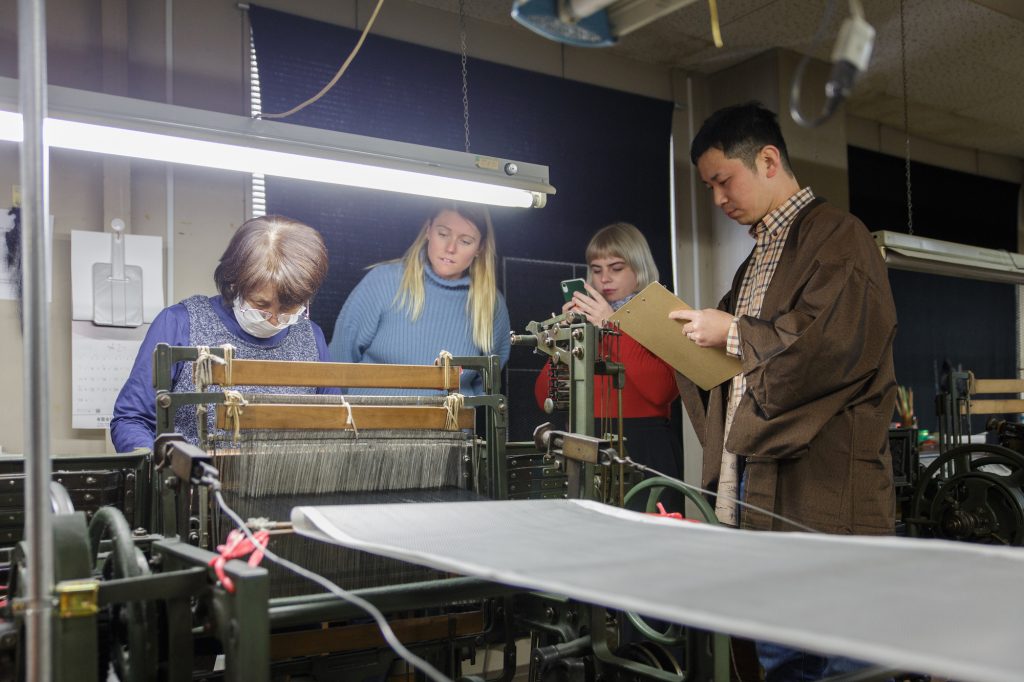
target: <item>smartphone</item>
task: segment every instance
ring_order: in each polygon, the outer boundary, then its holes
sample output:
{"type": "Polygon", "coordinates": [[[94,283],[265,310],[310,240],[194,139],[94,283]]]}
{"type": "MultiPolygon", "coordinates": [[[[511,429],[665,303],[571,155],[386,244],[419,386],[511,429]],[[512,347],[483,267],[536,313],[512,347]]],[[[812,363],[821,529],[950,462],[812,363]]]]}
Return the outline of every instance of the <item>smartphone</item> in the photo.
{"type": "Polygon", "coordinates": [[[573,298],[573,294],[577,291],[586,295],[589,295],[585,288],[584,279],[580,278],[561,281],[561,288],[565,302],[569,302],[573,298]]]}

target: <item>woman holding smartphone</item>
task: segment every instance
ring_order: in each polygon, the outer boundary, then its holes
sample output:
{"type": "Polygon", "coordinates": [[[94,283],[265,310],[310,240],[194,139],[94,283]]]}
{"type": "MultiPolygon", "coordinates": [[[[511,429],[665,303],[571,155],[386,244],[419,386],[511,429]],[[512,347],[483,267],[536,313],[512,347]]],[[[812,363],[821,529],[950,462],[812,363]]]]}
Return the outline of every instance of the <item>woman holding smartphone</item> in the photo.
{"type": "MultiPolygon", "coordinates": [[[[601,354],[611,360],[622,363],[626,370],[626,382],[622,392],[622,416],[628,454],[636,462],[652,467],[664,475],[682,478],[682,452],[680,436],[670,423],[671,405],[679,396],[673,369],[626,334],[603,336],[601,354]]],[[[594,326],[604,326],[613,313],[649,284],[658,280],[658,271],[645,237],[634,225],[620,222],[603,227],[591,239],[586,250],[586,261],[589,267],[589,282],[584,282],[586,293],[575,291],[563,307],[563,312],[574,310],[582,314],[594,326]]],[[[618,419],[618,402],[607,376],[595,376],[594,414],[597,419],[618,419]]],[[[545,366],[534,385],[538,405],[542,406],[548,394],[549,372],[545,366]]]]}

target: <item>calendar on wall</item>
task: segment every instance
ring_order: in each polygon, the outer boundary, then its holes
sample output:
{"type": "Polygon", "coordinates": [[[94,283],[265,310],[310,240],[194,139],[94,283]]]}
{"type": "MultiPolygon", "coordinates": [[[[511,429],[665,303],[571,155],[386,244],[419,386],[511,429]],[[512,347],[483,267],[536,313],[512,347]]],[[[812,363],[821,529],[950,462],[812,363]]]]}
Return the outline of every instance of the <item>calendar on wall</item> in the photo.
{"type": "Polygon", "coordinates": [[[72,346],[72,429],[108,429],[112,418],[115,400],[130,373],[151,321],[163,306],[163,271],[162,238],[150,236],[123,234],[125,226],[122,220],[113,220],[112,232],[71,230],[72,346]],[[129,314],[129,301],[135,301],[134,314],[129,314]]]}
{"type": "Polygon", "coordinates": [[[132,328],[97,327],[90,321],[72,321],[72,429],[108,429],[117,395],[129,375],[141,344],[150,325],[146,324],[132,328]]]}

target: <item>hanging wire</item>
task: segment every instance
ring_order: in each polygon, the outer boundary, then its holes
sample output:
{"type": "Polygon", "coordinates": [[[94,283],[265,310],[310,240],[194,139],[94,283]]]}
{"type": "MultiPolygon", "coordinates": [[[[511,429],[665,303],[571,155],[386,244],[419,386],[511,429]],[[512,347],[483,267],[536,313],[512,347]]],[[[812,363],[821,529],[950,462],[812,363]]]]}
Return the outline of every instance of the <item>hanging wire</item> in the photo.
{"type": "Polygon", "coordinates": [[[716,0],[708,0],[712,34],[714,44],[716,48],[722,48],[724,44],[722,40],[717,5],[716,0]]]}
{"type": "Polygon", "coordinates": [[[905,0],[900,0],[900,33],[901,55],[902,86],[903,104],[903,121],[905,137],[905,174],[907,218],[907,230],[909,235],[914,235],[913,226],[912,191],[910,150],[908,82],[907,73],[906,44],[905,15],[905,0]]]}
{"type": "MultiPolygon", "coordinates": [[[[686,482],[681,479],[663,473],[649,466],[640,464],[632,460],[628,457],[617,457],[612,460],[616,463],[622,462],[643,472],[649,472],[657,476],[672,480],[693,491],[714,497],[720,497],[718,493],[686,482]]],[[[730,498],[730,500],[741,506],[810,533],[821,534],[818,530],[752,504],[743,501],[737,498],[730,498]]],[[[722,497],[727,497],[723,493],[722,497]]]]}
{"type": "Polygon", "coordinates": [[[378,0],[377,4],[352,51],[331,80],[314,96],[287,111],[279,113],[261,113],[258,118],[269,119],[275,119],[284,118],[298,112],[322,98],[341,78],[361,48],[385,0],[378,0]]]}
{"type": "Polygon", "coordinates": [[[467,39],[465,9],[465,0],[459,0],[460,53],[461,60],[462,95],[464,124],[465,152],[470,153],[469,97],[468,92],[467,49],[467,39]]]}

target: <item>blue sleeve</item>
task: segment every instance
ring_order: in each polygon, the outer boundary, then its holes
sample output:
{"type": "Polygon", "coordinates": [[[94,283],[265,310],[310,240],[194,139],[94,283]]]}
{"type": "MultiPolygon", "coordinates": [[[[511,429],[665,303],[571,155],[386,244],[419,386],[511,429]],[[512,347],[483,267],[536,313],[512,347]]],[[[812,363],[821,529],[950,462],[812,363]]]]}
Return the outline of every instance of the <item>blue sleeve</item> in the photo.
{"type": "Polygon", "coordinates": [[[372,342],[376,334],[384,307],[381,302],[383,297],[387,295],[383,271],[379,268],[373,268],[357,285],[349,295],[338,316],[329,348],[330,357],[333,361],[355,363],[361,362],[365,352],[372,342]]]}
{"type": "MultiPolygon", "coordinates": [[[[183,305],[178,304],[162,310],[153,321],[140,347],[130,374],[117,397],[110,426],[111,437],[116,453],[129,452],[137,448],[152,449],[156,428],[155,389],[153,385],[153,354],[157,343],[167,343],[173,346],[187,346],[189,339],[189,314],[183,305]]],[[[181,365],[176,365],[172,370],[172,382],[177,379],[181,365]]]]}
{"type": "Polygon", "coordinates": [[[510,356],[511,338],[510,340],[511,328],[509,313],[503,297],[500,293],[498,293],[494,317],[494,334],[493,339],[492,354],[500,356],[500,363],[501,367],[505,366],[510,356]]]}
{"type": "MultiPolygon", "coordinates": [[[[331,362],[330,354],[322,329],[315,323],[311,321],[311,325],[317,348],[319,361],[322,362],[331,362]]],[[[317,394],[332,395],[338,395],[342,393],[339,387],[319,387],[316,392],[317,394]]]]}

